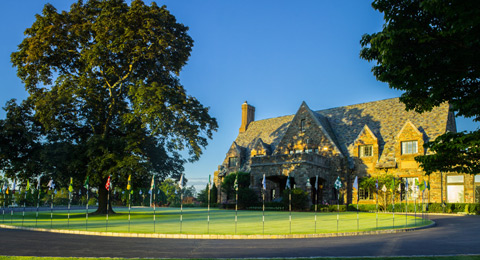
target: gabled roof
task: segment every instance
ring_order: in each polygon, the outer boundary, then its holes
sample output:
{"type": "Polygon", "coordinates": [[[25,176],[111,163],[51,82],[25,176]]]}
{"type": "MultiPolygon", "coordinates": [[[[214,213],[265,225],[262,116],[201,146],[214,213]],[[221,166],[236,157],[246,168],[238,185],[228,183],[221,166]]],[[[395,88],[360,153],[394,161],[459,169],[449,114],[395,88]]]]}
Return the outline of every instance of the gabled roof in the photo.
{"type": "Polygon", "coordinates": [[[422,134],[415,125],[409,120],[407,120],[395,137],[396,138],[398,139],[402,133],[405,129],[405,128],[409,126],[410,127],[420,136],[423,136],[423,132],[422,134]]]}
{"type": "Polygon", "coordinates": [[[420,114],[413,111],[406,111],[404,104],[400,102],[398,98],[393,98],[384,100],[353,105],[322,110],[316,112],[326,117],[331,125],[339,142],[341,149],[347,151],[352,156],[352,147],[356,138],[362,130],[364,125],[368,125],[370,129],[378,139],[379,145],[380,160],[386,156],[388,157],[393,156],[393,150],[395,141],[395,137],[400,131],[408,119],[415,125],[418,126],[420,131],[428,138],[432,140],[446,131],[447,122],[449,110],[449,105],[445,103],[435,108],[431,111],[420,114]]]}
{"type": "MultiPolygon", "coordinates": [[[[395,137],[401,130],[407,120],[410,120],[426,138],[432,140],[446,131],[449,114],[449,105],[445,103],[435,108],[431,111],[420,114],[413,111],[406,111],[404,104],[400,102],[398,98],[394,98],[384,100],[334,108],[315,111],[310,110],[314,118],[318,119],[318,125],[336,147],[340,150],[342,154],[348,157],[353,156],[353,146],[354,142],[366,125],[378,140],[379,148],[380,161],[388,161],[394,157],[394,151],[395,137]]],[[[290,115],[274,118],[255,121],[251,122],[248,128],[245,132],[239,134],[235,141],[237,145],[245,148],[248,158],[251,150],[259,138],[274,151],[291,123],[295,115],[290,115]]]]}
{"type": "Polygon", "coordinates": [[[265,144],[261,138],[257,138],[252,147],[252,149],[257,149],[261,148],[267,152],[268,155],[270,152],[270,150],[269,145],[265,144]]]}
{"type": "Polygon", "coordinates": [[[368,126],[366,123],[363,128],[355,139],[353,143],[356,143],[362,135],[364,133],[365,133],[371,136],[372,137],[378,142],[378,139],[368,126]]]}
{"type": "Polygon", "coordinates": [[[341,150],[339,148],[337,141],[329,123],[327,119],[323,116],[312,111],[305,102],[302,102],[301,108],[303,106],[306,108],[308,112],[311,116],[314,121],[318,126],[323,133],[330,142],[332,146],[338,153],[342,154],[341,150]]]}
{"type": "Polygon", "coordinates": [[[276,147],[285,133],[292,120],[295,115],[286,116],[261,120],[251,122],[246,132],[241,133],[240,132],[235,141],[238,145],[243,147],[247,149],[247,156],[255,144],[256,141],[259,137],[265,144],[269,145],[272,151],[275,150],[276,147]]]}

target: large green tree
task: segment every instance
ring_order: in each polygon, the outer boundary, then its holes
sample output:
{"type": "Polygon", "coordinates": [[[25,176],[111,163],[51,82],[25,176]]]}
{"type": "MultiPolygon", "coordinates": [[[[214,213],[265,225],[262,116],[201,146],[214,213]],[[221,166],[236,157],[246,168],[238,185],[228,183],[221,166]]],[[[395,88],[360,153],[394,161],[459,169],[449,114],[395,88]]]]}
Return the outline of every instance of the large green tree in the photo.
{"type": "Polygon", "coordinates": [[[138,0],[134,1],[129,5],[122,0],[80,0],[67,11],[58,12],[51,4],[45,5],[42,14],[37,15],[34,24],[25,31],[25,37],[11,57],[12,62],[29,95],[28,102],[33,109],[33,116],[41,125],[45,134],[44,145],[48,146],[50,171],[44,170],[43,174],[55,179],[66,179],[65,175],[74,175],[78,180],[90,176],[90,184],[99,188],[99,213],[105,213],[107,192],[105,186],[108,176],[112,176],[112,183],[126,187],[127,176],[132,173],[132,182],[146,184],[154,173],[161,179],[171,176],[178,179],[185,161],[196,161],[217,127],[216,120],[209,115],[208,109],[192,96],[187,95],[178,78],[181,68],[187,63],[194,42],[187,32],[189,28],[176,21],[175,17],[164,7],[157,6],[154,2],[149,6],[138,0]],[[71,163],[76,163],[75,171],[67,167],[71,163]],[[71,152],[79,156],[64,156],[71,152]],[[189,151],[183,157],[180,151],[189,151]]]}
{"type": "MultiPolygon", "coordinates": [[[[408,110],[414,110],[421,113],[427,111],[445,102],[449,102],[453,111],[458,115],[480,122],[480,2],[475,0],[458,1],[428,0],[411,0],[405,1],[377,0],[372,3],[373,8],[383,13],[385,22],[382,31],[364,35],[361,40],[362,49],[360,55],[363,59],[377,62],[372,71],[378,80],[388,83],[391,88],[405,91],[400,98],[408,110]]],[[[475,174],[480,172],[480,134],[478,128],[475,132],[448,134],[426,143],[426,147],[431,153],[416,158],[428,174],[437,171],[451,171],[475,174]]]]}

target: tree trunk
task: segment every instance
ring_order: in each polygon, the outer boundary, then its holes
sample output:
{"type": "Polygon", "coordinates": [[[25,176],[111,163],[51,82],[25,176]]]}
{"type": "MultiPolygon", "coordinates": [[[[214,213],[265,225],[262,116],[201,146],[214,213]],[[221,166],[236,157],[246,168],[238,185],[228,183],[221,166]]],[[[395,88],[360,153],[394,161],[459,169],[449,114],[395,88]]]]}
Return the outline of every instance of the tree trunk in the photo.
{"type": "Polygon", "coordinates": [[[111,214],[116,213],[113,211],[112,204],[112,199],[113,197],[111,193],[110,195],[110,199],[108,202],[108,192],[105,187],[105,186],[107,179],[105,179],[100,185],[98,189],[98,207],[95,213],[93,214],[106,214],[107,212],[107,202],[109,203],[108,208],[108,213],[111,214]]]}

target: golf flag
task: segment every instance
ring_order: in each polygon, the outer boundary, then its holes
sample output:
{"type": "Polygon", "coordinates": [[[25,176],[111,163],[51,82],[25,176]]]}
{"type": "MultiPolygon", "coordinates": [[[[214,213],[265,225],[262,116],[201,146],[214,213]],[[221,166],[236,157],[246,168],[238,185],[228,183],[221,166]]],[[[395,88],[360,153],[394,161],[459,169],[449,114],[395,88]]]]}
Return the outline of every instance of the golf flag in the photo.
{"type": "Polygon", "coordinates": [[[287,189],[291,189],[290,178],[289,174],[287,177],[286,186],[287,189]]]}
{"type": "Polygon", "coordinates": [[[430,183],[431,182],[427,181],[427,189],[430,190],[430,183]]]}
{"type": "Polygon", "coordinates": [[[73,179],[71,176],[70,181],[69,187],[68,190],[71,194],[73,191],[73,179]]]}
{"type": "Polygon", "coordinates": [[[234,184],[234,187],[235,191],[238,191],[238,173],[237,173],[234,184]]]}
{"type": "Polygon", "coordinates": [[[424,189],[424,183],[423,182],[419,182],[418,185],[419,190],[423,191],[424,189]]]}
{"type": "Polygon", "coordinates": [[[339,190],[342,186],[342,183],[340,177],[338,176],[334,184],[335,189],[339,190]]]}
{"type": "Polygon", "coordinates": [[[89,177],[88,175],[84,183],[84,186],[87,190],[89,187],[89,177]]]}
{"type": "Polygon", "coordinates": [[[180,189],[183,189],[183,180],[184,176],[183,178],[183,172],[182,174],[179,181],[179,185],[180,189]]]}
{"type": "Polygon", "coordinates": [[[318,187],[318,175],[316,175],[315,184],[315,189],[319,188],[318,187]]]}
{"type": "Polygon", "coordinates": [[[16,184],[16,179],[14,179],[13,187],[12,190],[12,194],[15,194],[16,184]]]}
{"type": "Polygon", "coordinates": [[[358,193],[358,176],[356,176],[353,184],[353,189],[354,187],[357,191],[358,193]]]}
{"type": "Polygon", "coordinates": [[[127,187],[126,188],[127,190],[131,190],[131,175],[129,175],[127,182],[127,187]]]}
{"type": "Polygon", "coordinates": [[[422,191],[426,191],[424,190],[427,189],[427,183],[424,179],[424,185],[422,191]]]}
{"type": "Polygon", "coordinates": [[[27,180],[26,191],[29,191],[30,189],[30,185],[29,180],[27,180]]]}
{"type": "Polygon", "coordinates": [[[109,191],[111,187],[111,180],[110,182],[111,177],[109,176],[106,183],[105,187],[107,191],[109,191]]]}
{"type": "Polygon", "coordinates": [[[385,183],[382,188],[382,191],[385,193],[387,190],[386,185],[385,187],[385,183]]]}
{"type": "Polygon", "coordinates": [[[393,193],[395,189],[395,178],[392,178],[392,181],[390,189],[393,193]]]}
{"type": "Polygon", "coordinates": [[[53,179],[52,179],[48,182],[47,186],[50,190],[55,189],[55,185],[53,181],[53,179]]]}
{"type": "Polygon", "coordinates": [[[408,192],[408,179],[404,179],[406,180],[405,185],[405,191],[408,192]]]}
{"type": "Polygon", "coordinates": [[[9,193],[9,187],[7,185],[6,192],[7,196],[9,193]]]}
{"type": "Polygon", "coordinates": [[[152,175],[151,185],[149,193],[152,194],[152,193],[155,188],[155,186],[154,175],[152,175]]]}
{"type": "MultiPolygon", "coordinates": [[[[139,194],[142,195],[142,190],[141,191],[140,189],[139,194]]],[[[176,191],[175,190],[175,192],[176,192],[176,191]]]]}
{"type": "Polygon", "coordinates": [[[265,174],[263,174],[263,178],[262,183],[263,189],[266,190],[266,179],[265,174]]]}
{"type": "Polygon", "coordinates": [[[212,188],[211,175],[209,175],[208,187],[210,191],[212,188]]]}
{"type": "Polygon", "coordinates": [[[375,184],[377,192],[378,192],[378,179],[377,177],[375,184]]]}

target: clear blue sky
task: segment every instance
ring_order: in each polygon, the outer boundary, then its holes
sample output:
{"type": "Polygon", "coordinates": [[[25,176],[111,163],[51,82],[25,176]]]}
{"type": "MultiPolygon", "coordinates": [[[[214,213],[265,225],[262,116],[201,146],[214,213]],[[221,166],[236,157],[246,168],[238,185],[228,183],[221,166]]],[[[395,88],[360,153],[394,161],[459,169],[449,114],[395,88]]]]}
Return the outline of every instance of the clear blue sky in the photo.
{"type": "MultiPolygon", "coordinates": [[[[236,137],[240,126],[241,104],[245,101],[256,107],[256,120],[294,114],[303,100],[315,110],[385,99],[400,96],[401,92],[389,89],[387,84],[377,82],[370,70],[372,65],[359,58],[361,35],[380,31],[383,23],[383,16],[371,8],[371,1],[361,0],[340,1],[304,0],[300,1],[260,0],[170,0],[156,2],[160,5],[165,4],[178,21],[190,27],[190,34],[196,42],[189,61],[179,76],[188,94],[194,96],[211,109],[211,115],[217,118],[220,127],[199,161],[195,163],[186,165],[186,176],[189,180],[188,185],[195,185],[198,190],[205,187],[209,175],[213,173],[221,163],[229,147],[236,137]]],[[[0,103],[2,107],[11,98],[24,99],[27,95],[10,62],[10,53],[16,50],[23,37],[23,31],[33,23],[35,14],[41,12],[44,4],[51,3],[59,10],[68,10],[74,0],[23,0],[2,2],[0,57],[0,73],[2,80],[0,87],[0,103]]],[[[474,130],[480,125],[468,119],[457,118],[457,130],[474,130]]],[[[6,115],[2,109],[0,119],[6,115]]]]}

